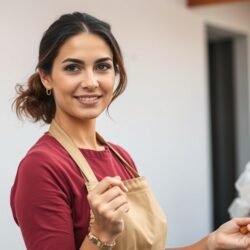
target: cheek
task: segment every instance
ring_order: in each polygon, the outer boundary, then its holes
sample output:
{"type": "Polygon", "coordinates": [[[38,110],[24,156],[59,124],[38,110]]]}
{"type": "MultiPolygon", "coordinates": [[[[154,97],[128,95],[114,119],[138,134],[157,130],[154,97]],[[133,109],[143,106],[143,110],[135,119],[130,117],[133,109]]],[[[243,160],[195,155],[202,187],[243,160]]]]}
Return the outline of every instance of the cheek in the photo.
{"type": "Polygon", "coordinates": [[[63,103],[67,102],[69,93],[73,92],[72,91],[72,85],[65,81],[65,78],[60,78],[58,77],[53,83],[53,90],[54,94],[55,102],[61,106],[63,103]]]}
{"type": "Polygon", "coordinates": [[[59,94],[64,95],[62,94],[67,94],[75,90],[77,87],[80,80],[79,77],[75,76],[74,77],[70,76],[65,76],[65,75],[63,76],[58,76],[54,82],[54,86],[58,93],[59,94]]]}
{"type": "Polygon", "coordinates": [[[115,83],[115,76],[111,75],[113,76],[108,76],[104,79],[103,79],[102,83],[103,81],[103,88],[106,92],[110,94],[110,93],[112,94],[114,89],[115,83]]]}

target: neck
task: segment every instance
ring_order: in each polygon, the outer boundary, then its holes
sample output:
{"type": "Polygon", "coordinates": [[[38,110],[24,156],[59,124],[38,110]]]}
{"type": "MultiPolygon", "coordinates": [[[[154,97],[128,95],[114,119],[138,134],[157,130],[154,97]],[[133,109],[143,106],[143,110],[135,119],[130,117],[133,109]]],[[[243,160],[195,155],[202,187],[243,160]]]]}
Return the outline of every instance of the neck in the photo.
{"type": "Polygon", "coordinates": [[[104,147],[99,144],[96,138],[96,119],[91,119],[81,120],[69,118],[61,115],[55,115],[55,120],[58,124],[72,139],[78,148],[88,149],[95,150],[103,150],[104,147]]]}

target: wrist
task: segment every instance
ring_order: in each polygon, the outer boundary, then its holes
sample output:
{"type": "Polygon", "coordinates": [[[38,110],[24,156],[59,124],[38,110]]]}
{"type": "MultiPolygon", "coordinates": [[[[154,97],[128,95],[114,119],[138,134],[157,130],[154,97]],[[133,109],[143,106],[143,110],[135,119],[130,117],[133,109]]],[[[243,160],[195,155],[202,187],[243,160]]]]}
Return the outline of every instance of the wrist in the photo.
{"type": "Polygon", "coordinates": [[[109,243],[111,243],[115,241],[117,237],[118,236],[111,235],[105,231],[99,230],[96,226],[92,225],[89,230],[89,232],[90,232],[102,242],[109,243]]]}
{"type": "Polygon", "coordinates": [[[206,250],[216,250],[215,246],[214,245],[214,232],[213,232],[209,234],[206,239],[206,250]]]}
{"type": "Polygon", "coordinates": [[[112,250],[112,249],[116,244],[116,242],[114,241],[111,242],[103,241],[100,239],[90,231],[88,235],[87,236],[90,241],[93,244],[99,248],[103,250],[112,250]]]}

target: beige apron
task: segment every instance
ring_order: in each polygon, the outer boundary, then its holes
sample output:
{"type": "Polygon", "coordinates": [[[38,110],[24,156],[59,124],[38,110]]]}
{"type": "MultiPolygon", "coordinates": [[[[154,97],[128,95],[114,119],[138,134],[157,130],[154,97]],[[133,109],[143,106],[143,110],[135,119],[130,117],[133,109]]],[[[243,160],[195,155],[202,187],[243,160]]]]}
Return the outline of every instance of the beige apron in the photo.
{"type": "MultiPolygon", "coordinates": [[[[116,241],[116,246],[112,249],[117,250],[161,250],[165,249],[166,233],[166,219],[164,214],[157,201],[151,191],[145,177],[139,177],[137,172],[123,159],[119,153],[98,134],[97,135],[97,140],[101,143],[108,146],[113,153],[123,162],[124,166],[132,173],[135,178],[123,181],[128,189],[127,197],[129,206],[129,212],[124,215],[124,223],[125,227],[123,231],[116,241]]],[[[95,187],[98,181],[87,161],[72,140],[60,126],[53,120],[49,130],[50,134],[66,149],[78,166],[85,181],[86,186],[89,192],[95,187]]],[[[93,213],[91,212],[92,221],[93,219],[93,213]]]]}

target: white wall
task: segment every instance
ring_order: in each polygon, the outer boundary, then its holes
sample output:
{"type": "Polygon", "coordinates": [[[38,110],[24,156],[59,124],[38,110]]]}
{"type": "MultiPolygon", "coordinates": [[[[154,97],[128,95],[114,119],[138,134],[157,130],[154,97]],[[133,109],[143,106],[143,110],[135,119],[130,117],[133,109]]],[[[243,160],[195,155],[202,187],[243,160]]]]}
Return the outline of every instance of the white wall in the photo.
{"type": "Polygon", "coordinates": [[[98,126],[100,132],[109,140],[123,145],[133,156],[142,175],[146,175],[153,189],[168,217],[169,227],[168,246],[185,245],[197,240],[209,232],[211,224],[209,129],[208,98],[205,29],[205,22],[211,22],[250,35],[250,4],[233,4],[214,7],[187,9],[183,0],[129,0],[125,1],[107,0],[89,0],[53,1],[45,0],[36,2],[29,0],[7,2],[0,0],[0,25],[1,37],[0,41],[2,78],[0,97],[1,122],[0,127],[2,173],[0,177],[0,221],[1,249],[25,249],[20,233],[11,216],[9,205],[9,194],[18,163],[28,149],[47,128],[27,122],[23,123],[19,122],[10,108],[13,99],[15,83],[25,81],[35,68],[38,51],[38,46],[42,33],[55,18],[64,13],[76,10],[88,12],[111,23],[115,35],[120,43],[125,56],[129,79],[128,89],[124,95],[114,103],[110,111],[115,123],[102,115],[98,126]]]}

